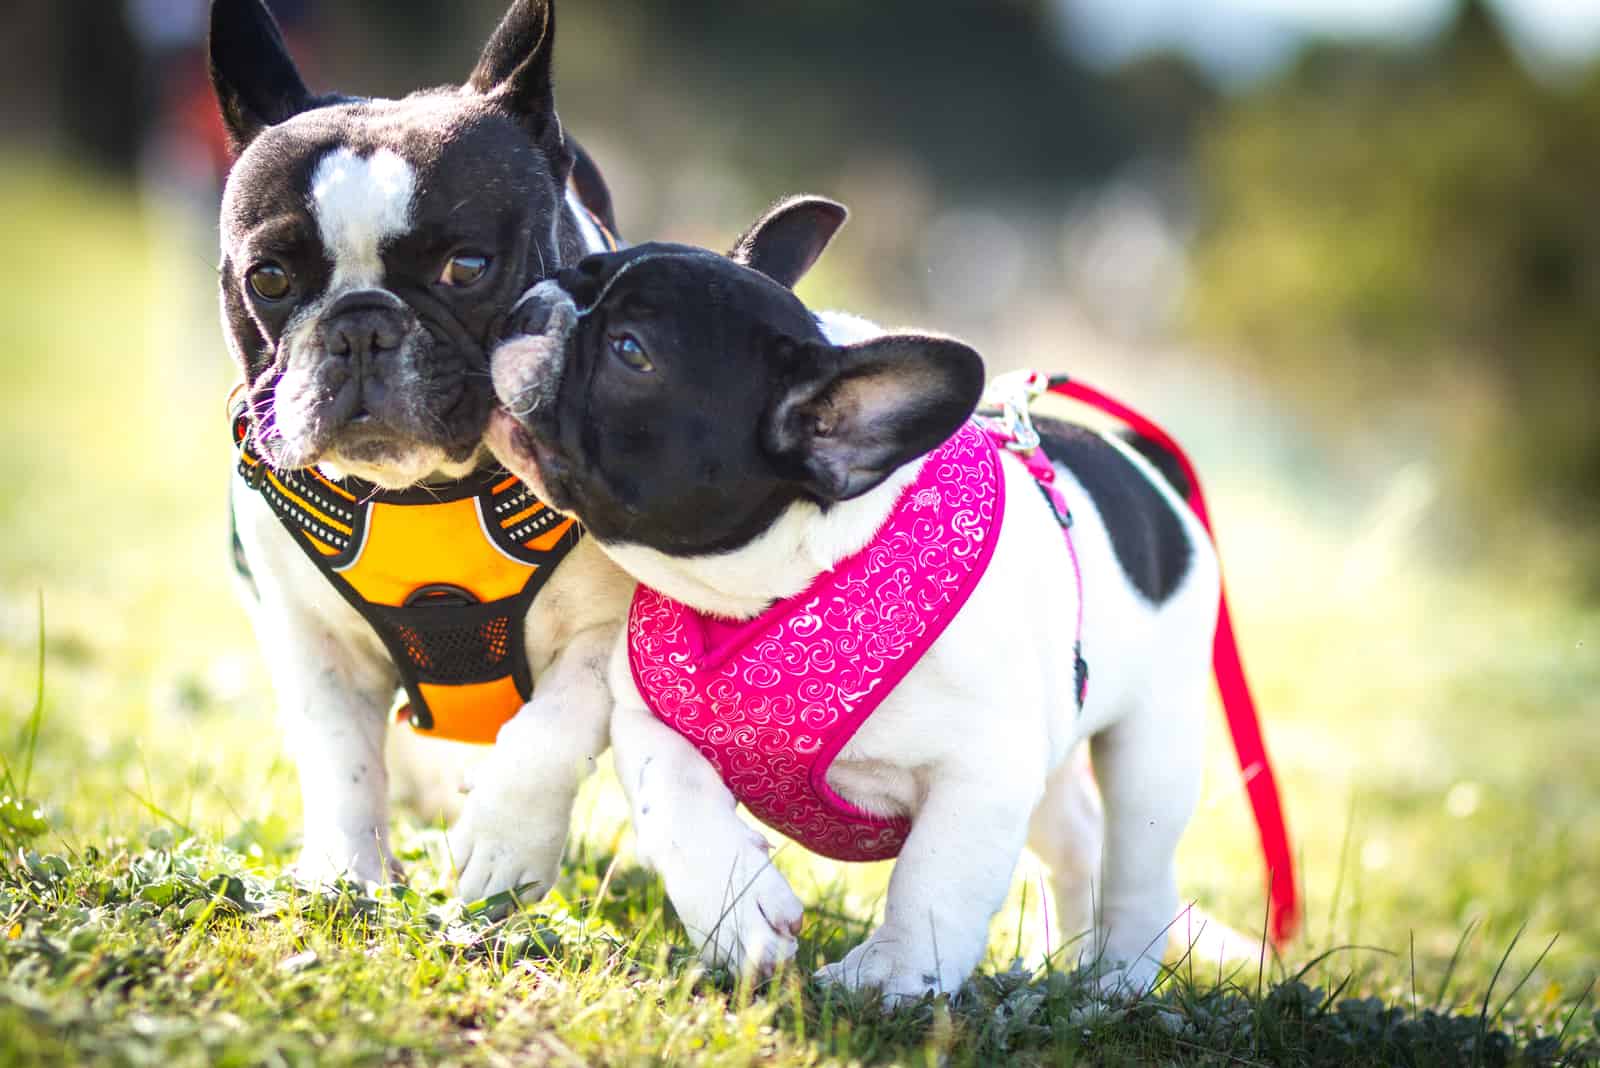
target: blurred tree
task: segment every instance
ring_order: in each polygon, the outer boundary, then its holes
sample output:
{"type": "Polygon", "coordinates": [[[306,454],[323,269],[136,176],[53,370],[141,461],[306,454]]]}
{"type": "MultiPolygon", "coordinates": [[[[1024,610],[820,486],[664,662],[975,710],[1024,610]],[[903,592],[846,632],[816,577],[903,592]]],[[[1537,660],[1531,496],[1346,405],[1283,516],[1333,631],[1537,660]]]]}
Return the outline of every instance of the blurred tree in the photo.
{"type": "Polygon", "coordinates": [[[45,39],[21,44],[43,52],[48,58],[41,76],[50,80],[64,103],[57,113],[62,143],[81,158],[98,165],[120,166],[133,158],[146,123],[139,97],[123,88],[137,83],[139,57],[120,4],[97,0],[60,0],[53,6],[58,23],[45,39]]]}
{"type": "Polygon", "coordinates": [[[1532,506],[1565,519],[1600,523],[1600,219],[1595,190],[1600,168],[1600,70],[1579,85],[1557,88],[1534,81],[1519,65],[1484,0],[1464,0],[1452,27],[1422,52],[1396,52],[1370,46],[1328,45],[1309,50],[1290,73],[1220,115],[1204,140],[1199,162],[1209,201],[1196,251],[1190,313],[1199,332],[1224,341],[1316,410],[1343,423],[1381,412],[1415,412],[1436,435],[1458,499],[1490,518],[1518,522],[1518,508],[1532,506]]]}
{"type": "MultiPolygon", "coordinates": [[[[836,173],[841,161],[870,151],[924,161],[939,186],[1054,193],[1101,180],[1139,156],[1175,153],[1214,97],[1179,61],[1155,61],[1123,82],[1084,68],[1063,49],[1049,0],[873,0],[769,0],[760,4],[707,0],[590,0],[560,4],[559,85],[563,111],[629,143],[651,136],[663,108],[699,118],[699,129],[675,130],[669,158],[688,156],[721,136],[733,139],[729,156],[759,184],[788,189],[836,173]]],[[[68,146],[80,147],[113,166],[131,166],[146,100],[138,91],[138,57],[129,37],[124,0],[16,0],[12,23],[30,32],[0,37],[0,72],[20,65],[17,89],[44,78],[49,88],[19,121],[0,123],[0,135],[19,138],[45,124],[68,146]]],[[[508,0],[468,0],[448,6],[429,0],[268,0],[281,16],[306,13],[306,30],[296,43],[313,87],[386,95],[461,80],[508,0]]],[[[143,6],[160,11],[162,0],[144,0],[143,6]]]]}
{"type": "Polygon", "coordinates": [[[746,109],[763,150],[789,158],[780,170],[791,175],[808,160],[839,160],[867,146],[895,149],[930,161],[940,181],[971,186],[1049,184],[1103,178],[1140,148],[1138,129],[1119,122],[1119,93],[1103,79],[1082,69],[1057,46],[1044,2],[958,0],[937,4],[903,0],[880,0],[870,4],[789,0],[731,5],[719,0],[675,0],[643,6],[656,21],[666,56],[702,69],[701,85],[715,95],[718,106],[746,109]]]}

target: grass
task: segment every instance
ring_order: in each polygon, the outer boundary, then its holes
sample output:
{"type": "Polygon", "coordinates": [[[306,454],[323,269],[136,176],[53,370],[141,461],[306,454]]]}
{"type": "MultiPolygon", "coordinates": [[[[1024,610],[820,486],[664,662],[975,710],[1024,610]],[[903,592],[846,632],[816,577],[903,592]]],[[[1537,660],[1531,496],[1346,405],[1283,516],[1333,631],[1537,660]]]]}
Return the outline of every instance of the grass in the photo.
{"type": "MultiPolygon", "coordinates": [[[[151,239],[129,193],[37,162],[0,160],[0,239],[13,253],[0,268],[0,507],[6,547],[0,566],[0,900],[0,1064],[757,1063],[1595,1064],[1600,1052],[1594,985],[1600,944],[1600,610],[1571,594],[1557,554],[1509,554],[1517,569],[1443,564],[1410,525],[1427,475],[1402,465],[1350,486],[1323,474],[1328,459],[1223,380],[1182,379],[1193,404],[1165,405],[1148,384],[1125,389],[1172,419],[1212,477],[1242,641],[1268,721],[1309,900],[1307,934],[1284,957],[1220,976],[1179,957],[1161,993],[1142,1005],[1097,1013],[1073,976],[1013,970],[1017,950],[1038,938],[1036,871],[1026,865],[995,931],[991,959],[966,996],[883,1014],[871,1002],[824,993],[804,979],[816,962],[839,957],[881,910],[884,868],[831,865],[785,849],[778,859],[810,907],[799,968],[754,991],[696,968],[656,881],[633,866],[615,785],[602,775],[584,790],[574,851],[557,892],[539,907],[499,921],[450,901],[441,832],[402,812],[396,822],[410,887],[311,891],[283,877],[300,821],[292,771],[281,756],[262,672],[227,581],[222,485],[229,461],[222,401],[229,371],[213,326],[205,240],[151,239]]],[[[1184,893],[1237,927],[1261,922],[1260,860],[1218,717],[1206,794],[1179,861],[1184,893]]]]}

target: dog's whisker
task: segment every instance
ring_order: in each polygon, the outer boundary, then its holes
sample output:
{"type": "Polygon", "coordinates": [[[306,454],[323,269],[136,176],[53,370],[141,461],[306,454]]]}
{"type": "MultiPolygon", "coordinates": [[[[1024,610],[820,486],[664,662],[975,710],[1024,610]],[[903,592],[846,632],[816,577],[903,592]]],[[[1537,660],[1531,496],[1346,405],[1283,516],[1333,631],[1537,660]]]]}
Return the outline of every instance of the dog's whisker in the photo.
{"type": "Polygon", "coordinates": [[[535,394],[525,405],[518,406],[512,405],[506,405],[505,410],[515,418],[522,420],[530,419],[541,408],[542,398],[535,394]]]}

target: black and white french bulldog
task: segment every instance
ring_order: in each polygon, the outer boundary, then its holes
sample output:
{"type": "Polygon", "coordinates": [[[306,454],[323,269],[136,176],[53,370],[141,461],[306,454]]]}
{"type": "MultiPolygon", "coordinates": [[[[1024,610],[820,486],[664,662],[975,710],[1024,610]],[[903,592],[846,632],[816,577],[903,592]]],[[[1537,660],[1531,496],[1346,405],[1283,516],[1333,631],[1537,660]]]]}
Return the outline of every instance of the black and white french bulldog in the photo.
{"type": "MultiPolygon", "coordinates": [[[[610,208],[598,173],[561,129],[550,81],[555,16],[551,0],[514,0],[464,85],[421,91],[397,100],[314,94],[307,89],[263,0],[213,0],[209,60],[216,94],[237,159],[227,180],[221,211],[221,300],[227,344],[242,373],[252,446],[271,467],[357,477],[386,490],[449,482],[490,461],[481,441],[493,400],[487,356],[527,287],[604,244],[597,222],[610,208]]],[[[318,879],[345,873],[373,881],[396,872],[388,845],[385,736],[398,673],[372,629],[317,571],[259,494],[236,478],[232,494],[237,539],[255,586],[248,601],[299,773],[306,824],[300,871],[318,879]]],[[[527,883],[552,885],[564,842],[571,796],[587,762],[604,746],[608,707],[597,673],[630,586],[586,539],[563,562],[534,603],[525,629],[536,693],[562,702],[557,725],[536,699],[512,720],[477,771],[451,840],[462,897],[473,899],[527,883]]]]}
{"type": "MultiPolygon", "coordinates": [[[[977,965],[1025,844],[1052,868],[1059,933],[1095,932],[1081,944],[1110,989],[1147,989],[1178,911],[1173,853],[1196,802],[1220,575],[1204,528],[1157,469],[1119,440],[1065,424],[1049,424],[1043,443],[1070,511],[1082,590],[1058,519],[1019,458],[1002,456],[1006,506],[992,561],[952,623],[847,742],[827,771],[827,786],[862,811],[911,821],[891,879],[884,923],[820,977],[899,998],[957,989],[977,965]],[[1071,633],[1080,602],[1088,622],[1081,644],[1094,676],[1081,709],[1071,633]],[[1105,816],[1074,753],[1089,738],[1105,816]]],[[[747,620],[800,591],[873,539],[927,454],[968,419],[981,390],[982,362],[971,349],[947,338],[884,332],[854,317],[811,314],[789,290],[840,226],[842,208],[805,198],[774,208],[726,258],[683,246],[651,244],[585,259],[532,290],[529,334],[497,349],[492,372],[502,405],[485,440],[549,502],[580,517],[608,555],[642,583],[710,617],[747,620]]],[[[679,914],[708,961],[765,971],[794,953],[802,908],[706,755],[649,711],[631,670],[626,640],[613,650],[611,742],[644,862],[658,871],[679,914]]]]}

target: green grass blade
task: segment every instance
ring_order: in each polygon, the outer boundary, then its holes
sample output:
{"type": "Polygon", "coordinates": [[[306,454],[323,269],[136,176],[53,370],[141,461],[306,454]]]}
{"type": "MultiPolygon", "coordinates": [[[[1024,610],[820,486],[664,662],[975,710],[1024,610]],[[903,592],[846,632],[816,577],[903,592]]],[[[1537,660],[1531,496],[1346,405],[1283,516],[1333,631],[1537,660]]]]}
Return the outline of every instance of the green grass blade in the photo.
{"type": "Polygon", "coordinates": [[[28,725],[23,754],[24,764],[20,793],[26,795],[30,792],[32,774],[44,707],[45,680],[45,614],[43,589],[39,589],[37,597],[38,613],[37,640],[38,644],[34,701],[28,725]]]}

